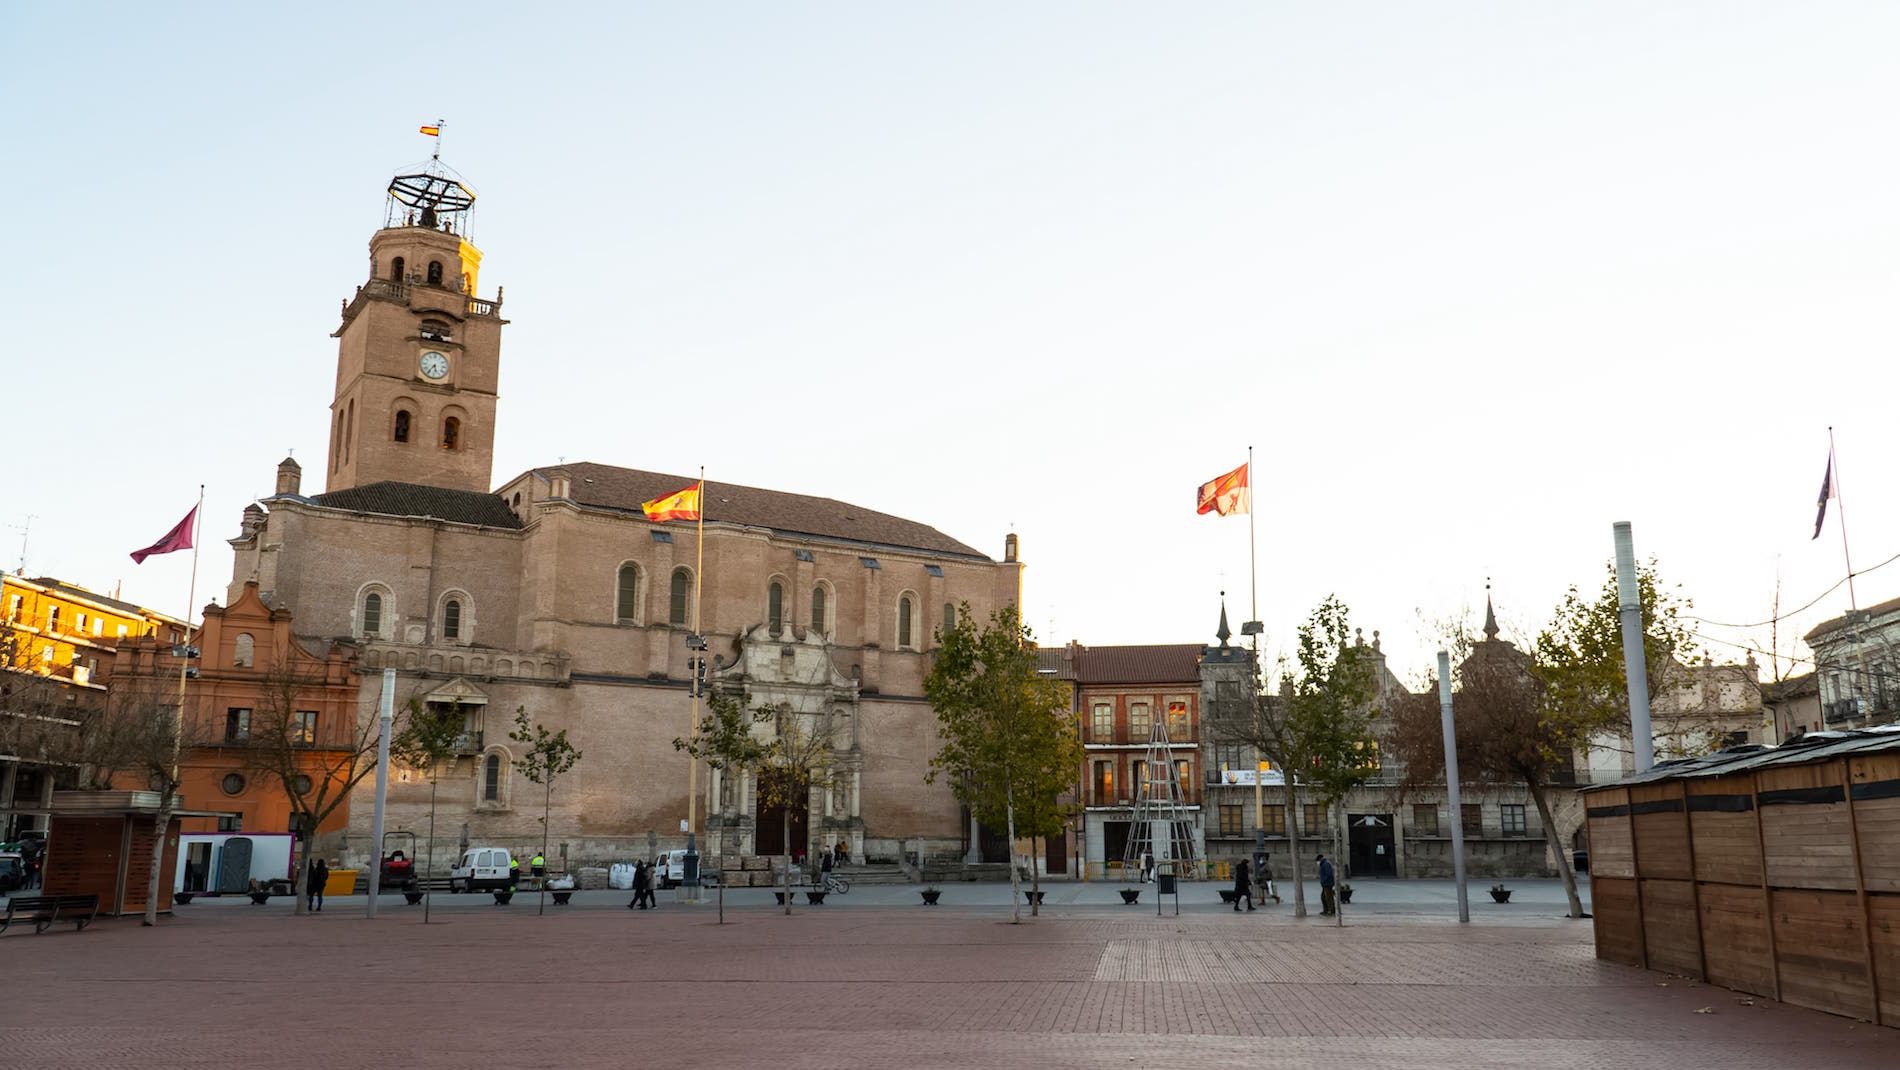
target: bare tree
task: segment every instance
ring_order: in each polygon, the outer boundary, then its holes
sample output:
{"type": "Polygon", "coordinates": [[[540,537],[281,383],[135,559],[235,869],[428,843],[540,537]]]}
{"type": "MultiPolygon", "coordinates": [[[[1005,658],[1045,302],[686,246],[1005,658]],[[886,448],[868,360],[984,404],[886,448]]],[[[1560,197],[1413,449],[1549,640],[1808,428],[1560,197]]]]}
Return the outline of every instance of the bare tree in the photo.
{"type": "MultiPolygon", "coordinates": [[[[358,716],[349,718],[349,723],[322,726],[309,695],[326,683],[320,674],[297,670],[294,662],[283,661],[263,674],[259,680],[257,704],[250,714],[245,760],[248,767],[275,780],[283,789],[291,808],[300,861],[293,875],[297,914],[305,912],[305,882],[317,833],[322,824],[349,799],[355,788],[375,770],[378,760],[379,718],[358,716]]],[[[392,739],[399,738],[408,725],[409,706],[398,707],[392,739]]],[[[380,861],[381,844],[373,845],[380,861]]]]}

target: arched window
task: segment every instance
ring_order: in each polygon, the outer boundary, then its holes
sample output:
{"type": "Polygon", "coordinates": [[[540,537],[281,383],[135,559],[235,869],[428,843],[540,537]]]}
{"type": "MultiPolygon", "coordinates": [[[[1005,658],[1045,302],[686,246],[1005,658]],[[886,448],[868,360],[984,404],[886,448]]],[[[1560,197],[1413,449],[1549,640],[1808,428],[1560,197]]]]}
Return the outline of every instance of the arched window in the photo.
{"type": "Polygon", "coordinates": [[[957,621],[957,612],[954,604],[946,602],[943,607],[943,615],[941,638],[946,637],[955,630],[957,621]]]}
{"type": "Polygon", "coordinates": [[[380,634],[382,621],[383,599],[379,593],[373,591],[366,594],[364,598],[362,619],[365,636],[375,636],[380,634]]]}
{"type": "Polygon", "coordinates": [[[445,602],[443,607],[442,634],[445,639],[456,640],[460,638],[461,627],[462,606],[460,600],[450,599],[445,602]]]}
{"type": "Polygon", "coordinates": [[[353,417],[354,411],[354,398],[346,405],[345,422],[345,431],[343,441],[343,462],[347,464],[350,459],[354,425],[353,417]]]}
{"type": "Polygon", "coordinates": [[[820,584],[814,587],[811,594],[811,630],[822,638],[829,635],[828,594],[824,585],[820,584]]]}
{"type": "Polygon", "coordinates": [[[336,415],[332,447],[332,472],[341,468],[342,445],[344,426],[344,414],[339,411],[336,415]]]}
{"type": "Polygon", "coordinates": [[[422,337],[429,340],[445,342],[451,340],[451,327],[443,321],[431,319],[424,319],[420,325],[419,332],[422,337]]]}
{"type": "Polygon", "coordinates": [[[399,443],[406,443],[410,441],[411,425],[411,414],[406,410],[399,410],[395,414],[393,432],[393,440],[399,443]]]}
{"type": "Polygon", "coordinates": [[[390,273],[390,278],[395,281],[400,282],[404,281],[405,263],[405,259],[400,256],[396,256],[392,261],[390,273]]]}
{"type": "Polygon", "coordinates": [[[768,591],[767,621],[770,634],[777,637],[783,630],[783,619],[784,587],[779,581],[775,580],[769,584],[768,591]]]}
{"type": "Polygon", "coordinates": [[[675,569],[671,577],[669,604],[669,623],[678,626],[688,625],[688,610],[691,575],[688,569],[681,567],[675,569]]]}
{"type": "Polygon", "coordinates": [[[236,637],[234,645],[233,664],[238,667],[249,667],[253,665],[254,657],[254,637],[247,633],[241,633],[236,637]]]}
{"type": "Polygon", "coordinates": [[[897,616],[897,645],[901,650],[913,647],[913,626],[914,604],[912,599],[908,594],[899,598],[897,616]]]}
{"type": "Polygon", "coordinates": [[[432,286],[440,286],[443,278],[443,264],[438,260],[433,260],[428,264],[426,279],[427,283],[432,286]]]}
{"type": "Polygon", "coordinates": [[[457,450],[460,446],[460,420],[456,417],[451,416],[444,419],[442,427],[442,448],[448,450],[457,450]]]}
{"type": "Polygon", "coordinates": [[[639,585],[640,571],[636,564],[629,562],[621,565],[617,574],[615,600],[615,617],[618,623],[628,624],[639,622],[639,585]]]}
{"type": "Polygon", "coordinates": [[[502,762],[501,754],[491,753],[485,758],[484,767],[482,797],[484,802],[499,803],[501,798],[502,762]]]}

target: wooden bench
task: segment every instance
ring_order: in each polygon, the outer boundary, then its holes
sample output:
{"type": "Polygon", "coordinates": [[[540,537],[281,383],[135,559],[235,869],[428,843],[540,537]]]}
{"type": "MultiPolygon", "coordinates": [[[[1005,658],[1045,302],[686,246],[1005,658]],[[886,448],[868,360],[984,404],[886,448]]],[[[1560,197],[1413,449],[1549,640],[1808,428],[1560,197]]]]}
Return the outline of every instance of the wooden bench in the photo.
{"type": "Polygon", "coordinates": [[[0,920],[1,933],[18,917],[34,921],[36,934],[43,932],[61,919],[76,922],[76,931],[82,930],[93,921],[97,913],[100,898],[96,895],[68,895],[31,897],[13,896],[8,899],[6,913],[0,920]]]}

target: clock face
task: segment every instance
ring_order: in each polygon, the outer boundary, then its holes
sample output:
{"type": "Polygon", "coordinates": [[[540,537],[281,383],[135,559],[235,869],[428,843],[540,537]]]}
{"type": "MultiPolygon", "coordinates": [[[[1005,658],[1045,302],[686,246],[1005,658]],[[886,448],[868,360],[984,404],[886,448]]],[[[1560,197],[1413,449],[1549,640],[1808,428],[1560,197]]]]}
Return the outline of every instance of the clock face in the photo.
{"type": "Polygon", "coordinates": [[[419,369],[422,375],[431,380],[440,380],[448,374],[449,368],[448,358],[442,353],[434,351],[429,351],[422,354],[419,363],[419,369]]]}

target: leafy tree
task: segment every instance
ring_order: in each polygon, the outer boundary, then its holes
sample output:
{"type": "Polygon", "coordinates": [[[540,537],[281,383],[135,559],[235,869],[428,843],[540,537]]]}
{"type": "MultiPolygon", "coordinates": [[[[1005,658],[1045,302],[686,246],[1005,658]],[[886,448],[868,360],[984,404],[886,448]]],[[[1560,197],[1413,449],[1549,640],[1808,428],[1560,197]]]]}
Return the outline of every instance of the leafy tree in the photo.
{"type": "MultiPolygon", "coordinates": [[[[1534,655],[1536,670],[1545,687],[1544,706],[1557,734],[1584,748],[1611,735],[1626,736],[1629,719],[1628,685],[1622,646],[1620,603],[1613,561],[1607,565],[1603,586],[1591,597],[1573,585],[1561,601],[1550,625],[1537,636],[1534,655]]],[[[1645,681],[1652,708],[1652,734],[1659,749],[1658,758],[1695,756],[1710,751],[1720,731],[1675,700],[1690,682],[1682,665],[1701,655],[1687,617],[1693,602],[1661,581],[1653,558],[1637,568],[1645,659],[1645,681]]]]}
{"type": "MultiPolygon", "coordinates": [[[[540,855],[545,860],[548,846],[552,788],[556,779],[570,770],[583,754],[568,742],[566,730],[551,732],[543,725],[531,724],[523,706],[518,708],[509,738],[526,749],[516,766],[528,780],[544,787],[543,836],[540,855]]],[[[546,885],[545,876],[539,883],[540,887],[537,914],[544,914],[546,885]]]]}
{"type": "Polygon", "coordinates": [[[1303,880],[1301,788],[1314,788],[1333,812],[1339,800],[1377,772],[1375,742],[1370,731],[1378,696],[1372,652],[1350,639],[1349,610],[1334,596],[1327,596],[1298,629],[1297,672],[1282,667],[1278,694],[1220,695],[1209,713],[1209,726],[1217,741],[1250,747],[1286,772],[1286,825],[1292,859],[1295,915],[1306,916],[1303,880]]]}
{"type": "MultiPolygon", "coordinates": [[[[454,760],[458,740],[465,731],[465,715],[459,702],[444,711],[431,711],[425,708],[419,699],[412,697],[407,704],[407,725],[392,739],[391,753],[414,768],[427,771],[430,785],[429,821],[424,863],[421,871],[425,925],[430,921],[429,881],[433,873],[433,843],[437,802],[437,783],[440,769],[454,760]]],[[[379,865],[382,846],[378,845],[379,865]]]]}
{"type": "MultiPolygon", "coordinates": [[[[813,788],[829,790],[837,768],[836,727],[825,713],[800,713],[783,703],[747,711],[741,694],[721,691],[708,697],[708,710],[691,740],[675,738],[674,747],[721,770],[723,775],[750,774],[761,809],[787,809],[809,798],[813,788]]],[[[782,885],[785,914],[792,914],[790,821],[781,821],[781,849],[786,861],[782,885]]]]}
{"type": "Polygon", "coordinates": [[[955,794],[981,823],[1005,826],[1011,847],[1012,923],[1020,923],[1020,876],[1013,859],[1019,828],[1037,837],[1058,833],[1065,810],[1057,800],[1072,787],[1083,754],[1065,685],[1040,675],[1032,632],[1022,624],[1013,604],[991,614],[987,625],[979,629],[965,602],[942,639],[925,682],[925,693],[938,717],[940,749],[931,761],[928,783],[946,775],[955,794]]]}

